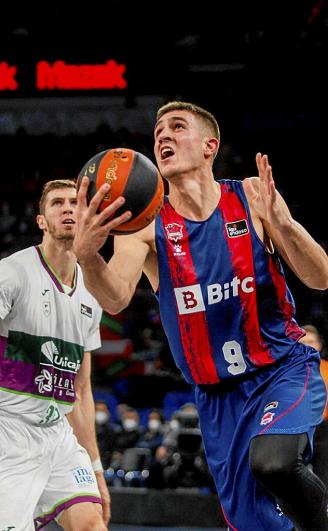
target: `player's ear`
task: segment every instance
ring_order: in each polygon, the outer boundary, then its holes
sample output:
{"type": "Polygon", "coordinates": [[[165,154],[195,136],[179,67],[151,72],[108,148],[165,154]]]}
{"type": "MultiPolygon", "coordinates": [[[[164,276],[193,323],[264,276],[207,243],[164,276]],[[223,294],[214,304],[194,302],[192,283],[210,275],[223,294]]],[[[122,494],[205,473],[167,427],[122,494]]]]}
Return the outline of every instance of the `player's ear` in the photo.
{"type": "Polygon", "coordinates": [[[209,138],[205,138],[205,155],[207,156],[211,156],[214,158],[216,155],[218,151],[220,142],[217,138],[213,137],[207,137],[209,138]]]}
{"type": "Polygon", "coordinates": [[[36,219],[38,225],[41,230],[47,229],[46,228],[47,226],[46,221],[44,215],[40,214],[39,214],[36,219]]]}

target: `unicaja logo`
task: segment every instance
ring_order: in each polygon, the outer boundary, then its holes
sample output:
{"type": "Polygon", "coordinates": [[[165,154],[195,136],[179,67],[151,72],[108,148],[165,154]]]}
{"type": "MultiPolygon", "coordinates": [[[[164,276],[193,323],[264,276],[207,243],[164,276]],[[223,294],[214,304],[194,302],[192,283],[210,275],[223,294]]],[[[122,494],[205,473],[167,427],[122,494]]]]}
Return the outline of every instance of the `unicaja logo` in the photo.
{"type": "Polygon", "coordinates": [[[53,341],[46,341],[41,347],[41,352],[53,365],[54,355],[59,355],[59,352],[56,346],[53,341]]]}
{"type": "Polygon", "coordinates": [[[52,375],[48,370],[44,369],[42,369],[41,374],[36,377],[34,381],[38,386],[39,393],[42,394],[46,392],[51,392],[52,390],[52,375]]]}
{"type": "Polygon", "coordinates": [[[68,356],[61,356],[54,342],[52,341],[46,341],[41,347],[41,351],[44,355],[54,367],[58,367],[67,369],[76,372],[80,369],[81,364],[80,360],[75,361],[71,361],[68,356]]]}

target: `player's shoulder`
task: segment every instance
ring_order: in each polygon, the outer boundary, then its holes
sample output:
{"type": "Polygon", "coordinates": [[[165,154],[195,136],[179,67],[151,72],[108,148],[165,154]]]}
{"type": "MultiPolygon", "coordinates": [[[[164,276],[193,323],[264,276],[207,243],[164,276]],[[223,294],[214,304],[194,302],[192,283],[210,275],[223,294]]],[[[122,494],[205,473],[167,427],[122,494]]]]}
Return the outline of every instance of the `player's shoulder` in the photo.
{"type": "Polygon", "coordinates": [[[11,286],[13,288],[21,290],[21,289],[25,290],[30,282],[31,276],[31,271],[35,271],[35,264],[31,258],[31,249],[33,252],[33,248],[26,248],[26,249],[18,251],[0,260],[0,282],[4,285],[11,286]]]}
{"type": "Polygon", "coordinates": [[[17,251],[6,257],[2,258],[0,262],[3,266],[8,265],[12,267],[16,266],[25,269],[27,268],[30,261],[34,259],[36,255],[35,254],[36,252],[34,247],[29,247],[22,250],[17,251]]]}
{"type": "Polygon", "coordinates": [[[241,182],[242,182],[243,189],[247,198],[249,198],[249,194],[251,194],[258,191],[259,187],[260,180],[259,177],[255,176],[250,176],[252,177],[248,177],[244,178],[241,182]]]}

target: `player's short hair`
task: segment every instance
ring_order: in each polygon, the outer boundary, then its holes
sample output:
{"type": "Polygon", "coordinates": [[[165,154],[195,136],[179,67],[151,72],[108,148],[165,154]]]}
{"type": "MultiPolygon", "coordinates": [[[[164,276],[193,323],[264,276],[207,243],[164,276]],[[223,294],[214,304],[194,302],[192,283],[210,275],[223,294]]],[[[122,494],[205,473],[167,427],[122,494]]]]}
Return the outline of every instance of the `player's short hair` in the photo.
{"type": "Polygon", "coordinates": [[[202,119],[204,123],[210,130],[214,137],[220,140],[220,132],[218,123],[216,119],[213,114],[201,107],[195,104],[190,102],[176,101],[171,101],[160,107],[157,112],[156,119],[157,121],[165,114],[171,111],[178,110],[183,110],[188,111],[194,114],[202,119]]]}
{"type": "Polygon", "coordinates": [[[42,190],[42,194],[39,203],[39,213],[43,215],[45,211],[45,206],[46,200],[48,193],[52,191],[52,190],[66,188],[72,188],[76,189],[76,183],[74,180],[66,179],[55,179],[57,180],[52,180],[45,183],[42,190]]]}

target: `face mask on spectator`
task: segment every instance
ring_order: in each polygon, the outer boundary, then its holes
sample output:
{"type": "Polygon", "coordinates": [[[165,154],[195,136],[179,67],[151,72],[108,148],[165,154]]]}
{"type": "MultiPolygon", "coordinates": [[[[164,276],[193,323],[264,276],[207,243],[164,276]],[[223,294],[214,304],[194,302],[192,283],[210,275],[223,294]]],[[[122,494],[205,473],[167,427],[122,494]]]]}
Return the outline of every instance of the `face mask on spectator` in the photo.
{"type": "Polygon", "coordinates": [[[176,430],[179,429],[179,421],[175,419],[174,419],[170,421],[170,427],[172,430],[176,430]]]}
{"type": "Polygon", "coordinates": [[[127,431],[131,431],[137,428],[138,424],[136,420],[132,419],[126,419],[122,421],[123,428],[127,431]]]}
{"type": "Polygon", "coordinates": [[[161,422],[159,420],[155,419],[151,419],[150,421],[149,419],[148,426],[149,430],[154,432],[158,431],[161,425],[161,422]]]}
{"type": "Polygon", "coordinates": [[[95,414],[95,419],[96,423],[102,425],[109,421],[109,415],[104,411],[96,411],[95,414]]]}

